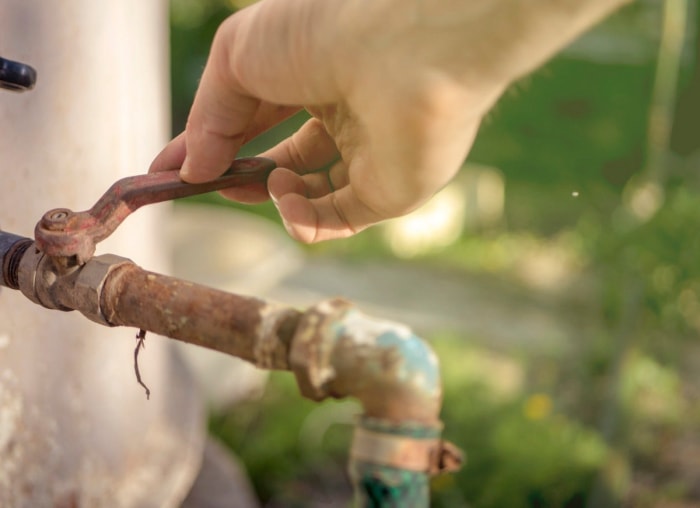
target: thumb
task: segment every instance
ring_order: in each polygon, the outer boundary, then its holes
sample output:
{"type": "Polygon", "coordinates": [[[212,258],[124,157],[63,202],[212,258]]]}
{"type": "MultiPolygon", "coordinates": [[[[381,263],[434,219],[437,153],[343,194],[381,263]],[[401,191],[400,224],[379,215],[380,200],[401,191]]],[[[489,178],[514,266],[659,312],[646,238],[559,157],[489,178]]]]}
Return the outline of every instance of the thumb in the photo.
{"type": "Polygon", "coordinates": [[[347,185],[343,188],[325,195],[319,198],[310,199],[300,194],[291,192],[278,197],[271,193],[275,205],[290,236],[304,243],[314,243],[329,240],[349,237],[386,218],[365,205],[358,197],[351,186],[347,185]]]}

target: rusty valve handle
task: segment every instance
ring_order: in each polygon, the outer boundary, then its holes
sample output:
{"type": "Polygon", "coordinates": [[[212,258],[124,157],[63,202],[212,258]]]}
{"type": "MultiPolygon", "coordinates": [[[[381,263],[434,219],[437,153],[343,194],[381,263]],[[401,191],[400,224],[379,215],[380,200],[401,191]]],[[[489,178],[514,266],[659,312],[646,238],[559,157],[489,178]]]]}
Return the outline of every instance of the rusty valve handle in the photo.
{"type": "Polygon", "coordinates": [[[36,226],[35,231],[36,246],[44,253],[65,266],[82,265],[94,255],[96,244],[109,236],[125,219],[128,215],[144,205],[151,204],[247,184],[265,182],[269,174],[275,167],[274,161],[265,158],[254,157],[237,159],[228,171],[216,179],[208,182],[193,184],[183,182],[180,178],[179,171],[171,171],[154,173],[123,178],[112,185],[90,210],[77,212],[62,208],[54,209],[47,212],[36,226]]]}

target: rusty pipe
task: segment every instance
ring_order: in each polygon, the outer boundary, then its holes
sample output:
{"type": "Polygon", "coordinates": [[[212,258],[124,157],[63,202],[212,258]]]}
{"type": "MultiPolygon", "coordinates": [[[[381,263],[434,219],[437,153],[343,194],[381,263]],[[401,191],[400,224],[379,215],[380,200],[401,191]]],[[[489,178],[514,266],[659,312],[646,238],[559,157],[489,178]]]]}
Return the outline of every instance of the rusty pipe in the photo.
{"type": "Polygon", "coordinates": [[[171,277],[146,271],[127,259],[109,254],[93,257],[84,265],[66,271],[25,238],[0,231],[4,283],[11,287],[15,285],[31,300],[47,308],[61,310],[78,310],[92,320],[108,326],[131,326],[236,356],[266,368],[294,370],[302,393],[313,401],[329,397],[356,397],[362,404],[367,418],[394,421],[412,421],[427,425],[437,425],[441,399],[441,387],[437,357],[428,346],[405,326],[368,317],[358,311],[349,303],[339,299],[322,302],[303,314],[291,308],[266,302],[257,298],[235,295],[171,277]]]}
{"type": "Polygon", "coordinates": [[[251,297],[235,295],[171,277],[146,271],[129,262],[115,270],[108,278],[101,293],[100,305],[103,317],[111,325],[132,326],[235,356],[266,369],[288,370],[288,348],[302,313],[293,309],[251,297]]]}
{"type": "Polygon", "coordinates": [[[143,270],[128,259],[108,254],[91,258],[86,264],[68,269],[37,249],[31,240],[0,232],[0,252],[3,269],[2,284],[19,289],[31,300],[48,308],[60,310],[78,310],[90,319],[107,326],[132,326],[239,357],[263,368],[293,371],[303,395],[311,399],[356,397],[365,411],[358,421],[354,434],[349,467],[359,504],[363,506],[428,507],[430,476],[439,472],[457,469],[461,462],[460,451],[440,439],[442,424],[439,419],[442,391],[437,357],[427,344],[402,325],[365,316],[346,301],[337,299],[321,302],[304,313],[254,298],[231,294],[143,270]]]}
{"type": "Polygon", "coordinates": [[[296,329],[301,313],[295,309],[254,298],[224,292],[175,278],[146,271],[125,258],[109,254],[93,257],[83,265],[67,269],[37,249],[31,240],[0,231],[0,252],[3,269],[2,283],[6,286],[18,289],[30,300],[47,308],[64,311],[77,310],[93,321],[108,326],[130,326],[239,357],[262,368],[288,370],[288,349],[296,329]]]}
{"type": "Polygon", "coordinates": [[[402,325],[365,316],[344,300],[331,300],[312,307],[302,317],[290,349],[290,363],[303,395],[314,400],[352,396],[361,402],[364,412],[356,425],[350,455],[349,471],[354,484],[358,505],[365,506],[423,507],[429,504],[429,477],[434,474],[458,468],[462,460],[461,451],[440,439],[442,424],[439,418],[442,396],[442,389],[437,356],[425,342],[402,325]]]}
{"type": "Polygon", "coordinates": [[[361,313],[348,302],[338,299],[322,302],[308,310],[302,318],[290,352],[290,362],[303,395],[314,400],[352,396],[361,401],[367,417],[395,421],[413,421],[428,425],[438,424],[442,393],[437,357],[427,344],[402,325],[369,317],[361,313]]]}

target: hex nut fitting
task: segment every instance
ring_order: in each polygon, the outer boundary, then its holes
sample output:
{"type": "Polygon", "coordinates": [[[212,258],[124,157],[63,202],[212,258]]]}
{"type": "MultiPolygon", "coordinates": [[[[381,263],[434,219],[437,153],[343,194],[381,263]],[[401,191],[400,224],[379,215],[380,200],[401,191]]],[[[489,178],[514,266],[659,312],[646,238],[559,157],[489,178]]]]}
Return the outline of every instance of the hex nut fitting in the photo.
{"type": "Polygon", "coordinates": [[[23,255],[19,263],[17,274],[17,280],[20,291],[31,301],[39,305],[48,306],[40,300],[35,283],[37,279],[37,275],[41,269],[42,263],[44,260],[44,254],[39,251],[35,245],[29,247],[23,255]]]}
{"type": "Polygon", "coordinates": [[[111,325],[102,314],[101,303],[101,294],[106,280],[115,269],[126,264],[134,264],[130,259],[110,254],[105,254],[92,258],[83,266],[77,270],[74,281],[72,294],[66,294],[65,290],[58,296],[63,304],[80,312],[91,320],[104,325],[111,325]],[[64,301],[67,296],[69,301],[64,301]]]}

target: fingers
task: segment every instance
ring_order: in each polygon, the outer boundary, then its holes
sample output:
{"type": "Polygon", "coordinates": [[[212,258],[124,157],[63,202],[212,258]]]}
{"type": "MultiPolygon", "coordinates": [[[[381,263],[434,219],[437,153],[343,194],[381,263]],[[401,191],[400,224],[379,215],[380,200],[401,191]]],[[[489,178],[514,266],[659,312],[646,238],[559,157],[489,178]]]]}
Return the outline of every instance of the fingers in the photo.
{"type": "Polygon", "coordinates": [[[330,192],[319,198],[307,198],[304,178],[290,171],[285,174],[278,170],[272,174],[268,184],[270,194],[289,234],[297,240],[306,243],[313,243],[333,239],[346,238],[385,218],[380,216],[359,200],[352,186],[348,185],[334,192],[330,192]]]}
{"type": "Polygon", "coordinates": [[[338,161],[327,170],[322,169],[338,158],[338,151],[334,141],[320,120],[312,118],[290,137],[261,155],[275,160],[279,166],[268,178],[268,191],[276,206],[287,230],[292,237],[307,244],[335,238],[342,238],[350,236],[378,220],[378,216],[358,201],[350,185],[347,167],[343,161],[338,161]]]}
{"type": "MultiPolygon", "coordinates": [[[[176,170],[182,166],[186,154],[185,139],[185,133],[183,132],[171,141],[152,162],[149,168],[149,173],[176,170]]],[[[266,201],[269,197],[265,183],[255,183],[253,184],[237,186],[220,192],[223,196],[242,203],[253,204],[266,201]]]]}
{"type": "MultiPolygon", "coordinates": [[[[317,170],[337,158],[337,151],[332,139],[328,135],[319,121],[312,119],[303,125],[301,129],[272,149],[261,155],[275,160],[279,166],[292,168],[303,173],[317,170]]],[[[299,108],[295,106],[283,106],[261,103],[245,134],[245,141],[249,140],[297,112],[299,108]]],[[[148,172],[168,171],[181,168],[187,154],[186,143],[186,133],[183,132],[171,141],[152,162],[148,172]]],[[[219,192],[225,197],[241,203],[252,204],[263,202],[270,198],[264,184],[251,184],[232,188],[219,192]]]]}
{"type": "Polygon", "coordinates": [[[357,187],[350,186],[348,169],[344,161],[339,161],[328,170],[299,174],[291,169],[279,168],[272,172],[268,180],[268,191],[290,236],[303,243],[313,243],[333,239],[349,237],[376,223],[388,218],[370,207],[363,201],[357,191],[357,187]]]}
{"type": "Polygon", "coordinates": [[[287,157],[296,172],[279,170],[270,175],[268,189],[290,234],[298,240],[309,243],[350,236],[380,221],[405,214],[420,206],[451,179],[458,170],[472,143],[480,121],[480,114],[465,114],[463,109],[454,107],[470,103],[459,96],[459,91],[448,87],[430,88],[428,95],[411,94],[411,100],[399,102],[413,105],[408,110],[387,98],[382,104],[375,104],[371,110],[355,107],[365,121],[359,130],[349,129],[353,134],[345,137],[353,142],[343,146],[348,165],[341,161],[333,166],[329,174],[331,179],[319,174],[302,174],[313,164],[295,162],[299,154],[304,155],[304,138],[294,145],[298,154],[287,157]],[[367,139],[383,141],[371,143],[367,139]]]}
{"type": "MultiPolygon", "coordinates": [[[[300,108],[296,106],[287,106],[264,103],[261,103],[245,134],[244,143],[250,140],[298,112],[300,108]]],[[[181,168],[187,152],[186,148],[185,131],[170,141],[166,146],[156,157],[152,162],[149,168],[150,173],[163,171],[167,171],[181,168]]]]}
{"type": "Polygon", "coordinates": [[[290,104],[311,103],[325,99],[332,94],[328,72],[315,64],[321,51],[318,30],[306,30],[310,26],[317,26],[319,15],[326,9],[314,8],[315,2],[296,3],[291,7],[287,1],[269,0],[242,10],[230,17],[219,27],[190,112],[186,129],[186,154],[181,171],[183,179],[192,182],[202,182],[216,177],[225,171],[246,139],[270,126],[270,119],[261,118],[268,112],[274,120],[297,109],[286,105],[271,113],[260,107],[261,103],[290,104]],[[290,15],[299,18],[290,23],[290,15]],[[256,114],[261,121],[256,123],[256,114]]]}
{"type": "Polygon", "coordinates": [[[327,194],[338,191],[348,184],[347,173],[344,163],[339,162],[328,170],[323,170],[312,173],[308,173],[304,175],[300,175],[295,172],[285,168],[279,168],[273,171],[268,179],[268,188],[271,193],[278,197],[288,193],[296,193],[304,196],[310,199],[323,197],[327,194]]]}
{"type": "MultiPolygon", "coordinates": [[[[246,134],[246,141],[254,137],[298,111],[299,107],[280,106],[262,103],[246,134]]],[[[246,204],[255,204],[263,202],[270,198],[265,184],[260,183],[234,187],[221,191],[221,195],[229,199],[246,204]]],[[[287,166],[286,162],[289,161],[289,152],[295,150],[287,149],[270,150],[260,155],[275,160],[278,166],[287,166]]],[[[292,138],[307,139],[307,130],[303,125],[301,130],[293,135],[292,138]]],[[[309,142],[300,142],[304,147],[305,152],[313,149],[309,142]]],[[[296,144],[288,139],[279,144],[296,144]]]]}
{"type": "Polygon", "coordinates": [[[288,168],[300,174],[310,173],[320,169],[337,159],[339,154],[333,139],[328,133],[319,119],[312,118],[303,124],[300,129],[274,147],[261,154],[261,156],[270,158],[276,162],[278,167],[288,168]]]}
{"type": "Polygon", "coordinates": [[[233,93],[224,91],[205,70],[200,88],[196,96],[185,131],[186,141],[186,155],[181,168],[181,175],[184,180],[193,183],[208,181],[222,174],[229,166],[244,142],[246,130],[258,107],[259,103],[256,99],[233,93]]]}
{"type": "MultiPolygon", "coordinates": [[[[275,170],[268,180],[268,188],[261,184],[255,184],[231,188],[220,192],[223,196],[239,202],[251,204],[263,202],[269,198],[268,189],[271,185],[277,188],[280,195],[294,190],[308,196],[318,197],[326,194],[331,191],[326,171],[315,173],[337,159],[338,153],[332,138],[326,132],[321,122],[315,119],[310,119],[296,132],[276,146],[260,155],[274,160],[281,169],[275,170]],[[300,175],[306,175],[302,181],[300,175]]],[[[337,171],[335,189],[344,186],[347,179],[343,174],[347,172],[337,171]]]]}
{"type": "Polygon", "coordinates": [[[222,174],[228,167],[245,140],[246,135],[260,106],[261,101],[247,93],[238,81],[231,67],[230,55],[232,50],[231,46],[235,45],[239,26],[246,18],[245,13],[240,16],[233,16],[221,25],[214,39],[209,57],[206,65],[189,115],[185,133],[186,154],[181,169],[181,175],[184,180],[194,183],[210,180],[222,174]]]}
{"type": "Polygon", "coordinates": [[[245,134],[244,143],[249,141],[286,119],[294,115],[302,109],[298,106],[291,106],[281,105],[263,102],[260,105],[255,115],[247,129],[245,134]]]}
{"type": "Polygon", "coordinates": [[[168,143],[165,147],[156,157],[152,162],[148,171],[150,173],[173,170],[181,167],[186,155],[185,134],[184,131],[168,143]]]}

